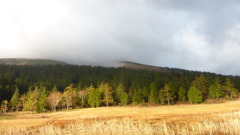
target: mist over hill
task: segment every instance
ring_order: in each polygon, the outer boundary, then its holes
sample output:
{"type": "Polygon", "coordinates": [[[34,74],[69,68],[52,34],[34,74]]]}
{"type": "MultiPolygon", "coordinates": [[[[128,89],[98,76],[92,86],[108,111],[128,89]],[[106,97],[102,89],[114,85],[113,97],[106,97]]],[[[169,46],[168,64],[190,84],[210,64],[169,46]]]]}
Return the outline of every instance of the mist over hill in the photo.
{"type": "Polygon", "coordinates": [[[58,64],[62,65],[66,65],[66,63],[65,62],[55,61],[57,60],[41,59],[33,59],[17,58],[3,58],[5,59],[0,59],[0,64],[7,65],[15,65],[19,66],[30,65],[34,66],[35,64],[35,66],[38,65],[58,65],[58,64]]]}
{"type": "MultiPolygon", "coordinates": [[[[151,65],[147,65],[143,63],[140,63],[128,61],[116,61],[118,62],[110,63],[102,63],[102,65],[107,65],[109,66],[94,65],[76,65],[78,66],[90,66],[94,67],[117,68],[123,68],[137,70],[144,70],[158,72],[179,72],[179,73],[190,72],[209,73],[213,73],[211,72],[207,72],[197,71],[182,69],[171,67],[162,67],[151,65]]],[[[8,65],[25,66],[30,66],[49,65],[75,65],[77,64],[71,64],[66,61],[61,61],[49,59],[41,59],[23,58],[1,58],[0,60],[0,64],[4,65],[8,65]]],[[[225,75],[228,76],[232,76],[230,75],[225,75]]],[[[213,74],[215,74],[214,72],[213,74]]]]}

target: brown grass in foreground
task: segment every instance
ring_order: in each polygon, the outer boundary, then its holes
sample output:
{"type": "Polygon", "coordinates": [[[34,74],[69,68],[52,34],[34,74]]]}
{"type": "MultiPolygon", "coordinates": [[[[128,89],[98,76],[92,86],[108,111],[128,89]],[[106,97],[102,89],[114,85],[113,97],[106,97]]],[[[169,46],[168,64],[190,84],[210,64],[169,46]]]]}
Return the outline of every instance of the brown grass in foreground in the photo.
{"type": "Polygon", "coordinates": [[[28,135],[32,134],[49,135],[66,135],[64,134],[73,135],[77,134],[110,135],[122,135],[129,134],[142,135],[140,134],[149,135],[171,135],[178,134],[176,135],[197,134],[201,135],[210,134],[240,134],[240,101],[231,102],[220,104],[212,104],[190,105],[158,106],[160,107],[114,107],[92,108],[63,112],[40,114],[19,114],[8,120],[0,120],[0,134],[24,134],[28,135]]]}
{"type": "Polygon", "coordinates": [[[4,134],[25,134],[29,135],[33,134],[46,135],[87,135],[91,134],[96,135],[155,135],[173,135],[177,134],[182,135],[192,134],[197,135],[214,134],[218,135],[225,134],[236,134],[236,135],[240,133],[240,112],[229,113],[217,114],[213,115],[214,120],[206,119],[193,123],[186,122],[182,124],[168,124],[165,122],[159,122],[154,124],[150,124],[146,122],[142,121],[134,121],[130,119],[117,120],[113,119],[104,121],[104,120],[97,121],[97,120],[90,122],[86,124],[85,122],[81,121],[76,121],[64,127],[58,126],[52,124],[41,127],[37,129],[27,130],[29,129],[23,129],[19,128],[19,129],[8,128],[4,134]]]}

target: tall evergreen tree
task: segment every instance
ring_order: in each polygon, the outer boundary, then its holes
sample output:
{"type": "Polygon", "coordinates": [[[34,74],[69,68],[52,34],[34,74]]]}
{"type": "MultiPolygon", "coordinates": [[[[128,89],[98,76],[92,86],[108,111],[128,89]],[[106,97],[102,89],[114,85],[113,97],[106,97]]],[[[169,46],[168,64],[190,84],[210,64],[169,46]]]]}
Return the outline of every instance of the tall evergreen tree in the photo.
{"type": "Polygon", "coordinates": [[[149,92],[148,88],[146,87],[147,86],[143,87],[141,94],[144,101],[144,102],[148,102],[149,92]]]}
{"type": "Polygon", "coordinates": [[[25,101],[26,101],[26,94],[25,93],[21,95],[19,99],[18,105],[19,109],[20,107],[22,111],[23,110],[25,101]]]}
{"type": "Polygon", "coordinates": [[[121,99],[120,101],[121,97],[121,96],[125,89],[123,84],[121,83],[117,86],[116,91],[116,102],[117,104],[122,102],[121,101],[121,99]]]}
{"type": "Polygon", "coordinates": [[[226,78],[225,85],[223,88],[223,92],[224,91],[226,96],[230,97],[232,99],[237,96],[237,92],[238,92],[236,88],[234,88],[234,84],[231,82],[230,78],[226,78]]]}
{"type": "Polygon", "coordinates": [[[187,101],[187,95],[185,89],[182,87],[180,87],[178,93],[178,100],[181,101],[187,101]]]}
{"type": "Polygon", "coordinates": [[[47,97],[47,91],[45,87],[41,87],[43,88],[40,88],[39,98],[37,104],[37,112],[45,112],[46,108],[46,105],[47,101],[46,103],[47,97]]]}
{"type": "Polygon", "coordinates": [[[113,93],[111,85],[110,87],[108,83],[104,83],[106,84],[102,84],[98,87],[100,87],[100,89],[102,89],[104,93],[104,97],[103,101],[106,105],[108,108],[109,103],[114,103],[112,93],[113,93]]]}
{"type": "Polygon", "coordinates": [[[166,100],[165,95],[163,90],[162,88],[159,92],[159,99],[161,104],[164,105],[166,100]]]}
{"type": "Polygon", "coordinates": [[[222,86],[221,81],[219,77],[217,77],[214,79],[214,83],[213,84],[218,88],[216,89],[221,90],[222,86]]]}
{"type": "Polygon", "coordinates": [[[133,104],[137,104],[141,103],[141,98],[138,90],[135,89],[133,93],[133,95],[132,100],[133,104]]]}
{"type": "Polygon", "coordinates": [[[209,88],[209,97],[215,99],[215,98],[218,99],[219,99],[219,98],[222,94],[220,89],[217,88],[219,87],[215,86],[217,85],[211,84],[209,88]]]}
{"type": "Polygon", "coordinates": [[[117,98],[117,102],[121,104],[122,105],[126,105],[127,104],[129,99],[128,100],[128,95],[125,91],[125,89],[123,85],[124,84],[119,84],[117,87],[116,94],[117,98]]]}
{"type": "Polygon", "coordinates": [[[95,91],[95,89],[92,84],[91,86],[87,88],[88,98],[88,103],[91,107],[95,107],[96,102],[95,104],[95,96],[96,98],[95,94],[96,96],[95,91]]]}
{"type": "Polygon", "coordinates": [[[30,87],[30,91],[28,91],[25,102],[24,103],[23,108],[24,106],[23,110],[28,111],[35,112],[37,108],[37,105],[39,97],[39,90],[37,86],[36,86],[33,92],[30,87]]]}
{"type": "Polygon", "coordinates": [[[16,87],[13,95],[9,103],[12,109],[12,112],[14,110],[18,111],[18,108],[20,107],[18,107],[20,95],[18,87],[16,87]]]}
{"type": "Polygon", "coordinates": [[[125,92],[123,92],[120,99],[121,101],[121,105],[127,105],[129,100],[128,94],[125,92]]]}
{"type": "Polygon", "coordinates": [[[207,98],[208,92],[207,80],[206,79],[204,75],[202,73],[200,76],[196,77],[196,78],[192,83],[192,85],[198,89],[199,90],[200,90],[203,96],[203,98],[207,98]]]}
{"type": "Polygon", "coordinates": [[[149,95],[148,102],[153,103],[157,103],[157,99],[158,93],[156,87],[156,83],[154,82],[152,82],[149,87],[150,92],[149,95]]]}
{"type": "Polygon", "coordinates": [[[201,103],[203,101],[203,97],[201,91],[200,91],[194,86],[190,87],[190,88],[188,92],[188,99],[191,104],[194,103],[201,103]]]}
{"type": "Polygon", "coordinates": [[[93,87],[93,85],[91,85],[91,86],[87,88],[88,96],[88,104],[92,107],[99,107],[101,102],[101,96],[99,90],[93,87]]]}
{"type": "Polygon", "coordinates": [[[174,98],[173,92],[170,88],[168,84],[165,84],[164,88],[160,90],[160,100],[162,104],[166,101],[168,105],[173,104],[174,98]]]}

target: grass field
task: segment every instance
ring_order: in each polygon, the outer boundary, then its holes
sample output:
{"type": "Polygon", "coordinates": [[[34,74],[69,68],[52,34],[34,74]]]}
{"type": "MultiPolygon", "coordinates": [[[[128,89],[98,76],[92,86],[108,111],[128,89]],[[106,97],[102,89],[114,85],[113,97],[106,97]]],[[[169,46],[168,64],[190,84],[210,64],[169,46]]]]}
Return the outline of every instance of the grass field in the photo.
{"type": "Polygon", "coordinates": [[[31,114],[27,112],[15,113],[8,113],[0,117],[0,134],[36,134],[45,135],[49,134],[53,135],[78,134],[100,134],[104,135],[127,134],[151,134],[155,135],[168,134],[170,135],[175,134],[183,134],[181,135],[190,134],[240,134],[240,100],[217,104],[209,104],[187,105],[157,106],[144,106],[111,107],[91,108],[83,109],[52,113],[31,114]]]}

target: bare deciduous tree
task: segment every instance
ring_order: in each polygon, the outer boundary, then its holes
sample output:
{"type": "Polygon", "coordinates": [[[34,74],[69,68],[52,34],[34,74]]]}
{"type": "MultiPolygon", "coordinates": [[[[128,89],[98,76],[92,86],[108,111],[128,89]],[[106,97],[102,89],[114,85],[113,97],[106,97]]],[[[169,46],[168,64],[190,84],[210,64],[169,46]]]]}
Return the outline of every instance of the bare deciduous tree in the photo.
{"type": "Polygon", "coordinates": [[[84,100],[85,102],[85,98],[87,94],[86,90],[81,90],[78,92],[78,96],[79,95],[82,102],[82,107],[84,107],[84,102],[85,104],[84,100]]]}
{"type": "Polygon", "coordinates": [[[62,93],[57,91],[55,91],[51,93],[47,98],[47,100],[51,107],[54,112],[56,112],[56,108],[59,103],[60,102],[62,97],[62,93]]]}

